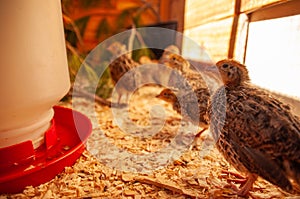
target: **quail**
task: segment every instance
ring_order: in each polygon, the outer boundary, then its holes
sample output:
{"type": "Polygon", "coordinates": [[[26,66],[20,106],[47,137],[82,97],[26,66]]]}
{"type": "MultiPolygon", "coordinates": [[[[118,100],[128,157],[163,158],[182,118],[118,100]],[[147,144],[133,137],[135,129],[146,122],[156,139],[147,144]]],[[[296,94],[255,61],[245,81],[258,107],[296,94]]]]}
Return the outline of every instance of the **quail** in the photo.
{"type": "Polygon", "coordinates": [[[168,88],[164,89],[157,97],[167,102],[171,103],[174,110],[180,114],[189,121],[196,125],[203,127],[203,130],[196,135],[199,136],[204,131],[208,128],[207,122],[204,118],[205,114],[207,110],[208,102],[210,99],[210,91],[207,86],[201,74],[197,71],[193,71],[190,67],[190,63],[180,55],[172,53],[170,53],[169,56],[168,66],[174,69],[170,74],[168,84],[168,88]],[[173,91],[175,89],[179,90],[176,95],[173,91]],[[182,100],[178,100],[177,96],[182,100]]]}
{"type": "MultiPolygon", "coordinates": [[[[244,196],[248,194],[257,178],[259,176],[288,192],[299,192],[300,178],[300,119],[292,113],[289,106],[281,102],[266,92],[250,83],[250,80],[246,66],[234,60],[226,59],[216,63],[216,67],[224,84],[213,94],[213,95],[208,107],[207,117],[209,121],[212,134],[216,141],[216,145],[227,161],[239,171],[247,175],[247,181],[237,192],[238,195],[244,196]],[[225,95],[225,101],[221,100],[225,95]]],[[[216,71],[212,67],[205,72],[216,71]]]]}
{"type": "Polygon", "coordinates": [[[188,70],[190,66],[190,64],[185,58],[178,54],[174,53],[169,53],[168,60],[168,65],[172,68],[176,69],[183,73],[186,73],[188,70]]]}
{"type": "Polygon", "coordinates": [[[151,78],[150,81],[152,80],[152,82],[160,86],[161,85],[167,85],[168,83],[169,78],[170,74],[171,71],[169,67],[167,67],[169,64],[169,58],[170,54],[179,54],[180,52],[178,47],[174,45],[169,45],[164,49],[163,53],[159,59],[160,60],[151,60],[153,64],[157,64],[151,71],[147,71],[147,76],[148,78],[150,77],[151,78]]]}
{"type": "Polygon", "coordinates": [[[185,92],[178,91],[175,95],[175,91],[169,88],[164,88],[156,97],[165,101],[169,103],[171,103],[173,110],[182,115],[182,116],[185,120],[189,121],[195,125],[198,125],[204,128],[202,132],[208,128],[208,124],[204,117],[207,111],[208,101],[210,97],[210,95],[209,91],[205,88],[200,88],[193,90],[188,91],[190,92],[184,91],[185,92]]]}
{"type": "Polygon", "coordinates": [[[179,48],[177,46],[173,45],[170,45],[165,48],[163,53],[161,57],[159,58],[158,63],[161,64],[168,64],[168,63],[170,59],[170,55],[173,54],[179,54],[180,52],[179,48]]]}
{"type": "Polygon", "coordinates": [[[128,94],[133,91],[136,87],[138,78],[138,73],[132,71],[130,72],[129,71],[134,68],[140,65],[132,59],[131,58],[129,54],[127,53],[126,46],[118,42],[113,42],[107,49],[111,52],[112,56],[112,61],[109,65],[110,74],[114,84],[116,86],[115,88],[118,94],[118,101],[116,102],[120,103],[121,98],[124,93],[126,94],[126,100],[128,100],[128,94]],[[126,76],[122,77],[126,72],[129,72],[126,76]],[[123,80],[117,84],[118,82],[121,78],[123,80]]]}
{"type": "Polygon", "coordinates": [[[169,59],[168,66],[176,70],[172,71],[172,72],[169,77],[168,87],[173,87],[181,90],[184,89],[189,89],[208,88],[209,85],[206,84],[206,82],[203,77],[204,74],[202,74],[198,71],[193,70],[190,68],[190,64],[188,60],[177,54],[172,53],[169,55],[169,59]]]}

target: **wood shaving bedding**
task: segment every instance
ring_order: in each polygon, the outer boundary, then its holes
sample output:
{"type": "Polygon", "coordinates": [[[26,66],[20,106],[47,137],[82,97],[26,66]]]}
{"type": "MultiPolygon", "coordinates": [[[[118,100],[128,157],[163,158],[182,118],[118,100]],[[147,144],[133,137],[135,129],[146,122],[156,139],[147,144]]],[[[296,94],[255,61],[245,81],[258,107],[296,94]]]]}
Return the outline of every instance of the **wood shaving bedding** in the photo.
{"type": "MultiPolygon", "coordinates": [[[[94,128],[93,133],[87,144],[89,150],[85,151],[72,167],[66,167],[64,171],[48,182],[35,187],[27,186],[22,193],[1,195],[0,198],[29,198],[40,199],[63,198],[122,198],[126,199],[159,198],[176,198],[180,199],[189,198],[238,198],[234,193],[230,180],[239,180],[236,176],[230,174],[230,172],[236,172],[224,159],[213,145],[213,141],[207,131],[198,139],[195,146],[191,149],[182,147],[190,143],[189,137],[187,143],[180,143],[185,139],[184,135],[176,140],[179,127],[182,122],[180,116],[172,110],[168,104],[153,97],[162,89],[157,87],[146,87],[141,89],[132,96],[129,108],[129,122],[146,128],[151,122],[151,107],[159,105],[165,108],[165,125],[157,132],[143,136],[142,132],[128,133],[123,131],[115,122],[110,108],[95,104],[96,115],[85,108],[93,102],[80,98],[76,99],[76,110],[81,111],[92,119],[94,128]],[[150,158],[148,163],[142,162],[137,158],[124,163],[121,170],[110,165],[111,161],[116,161],[117,151],[105,151],[101,152],[100,148],[109,144],[122,152],[138,157],[143,156],[150,158]],[[173,154],[172,158],[160,152],[166,147],[174,144],[174,150],[181,152],[177,154],[173,154]],[[92,155],[98,153],[102,158],[92,155]],[[160,165],[167,157],[169,160],[160,165]],[[226,173],[223,171],[231,171],[226,173]]],[[[260,178],[255,184],[248,198],[280,198],[293,197],[260,178]]],[[[70,102],[60,102],[62,106],[73,108],[70,102]]],[[[160,118],[152,113],[153,126],[160,118]]],[[[169,151],[169,156],[174,151],[169,151]]]]}

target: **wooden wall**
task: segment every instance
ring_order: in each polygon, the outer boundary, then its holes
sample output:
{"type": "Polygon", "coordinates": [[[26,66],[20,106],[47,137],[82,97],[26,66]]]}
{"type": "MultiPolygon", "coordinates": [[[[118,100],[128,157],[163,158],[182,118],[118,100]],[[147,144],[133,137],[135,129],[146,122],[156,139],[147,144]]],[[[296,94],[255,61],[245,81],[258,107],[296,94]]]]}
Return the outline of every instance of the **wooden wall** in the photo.
{"type": "MultiPolygon", "coordinates": [[[[217,0],[213,1],[199,0],[186,0],[184,24],[184,34],[188,37],[192,39],[204,48],[214,62],[224,58],[235,58],[241,61],[244,59],[244,55],[246,36],[248,25],[248,14],[256,10],[276,4],[288,1],[286,0],[217,0]]],[[[184,44],[183,49],[183,53],[188,57],[189,46],[184,44]]]]}
{"type": "MultiPolygon", "coordinates": [[[[103,1],[99,0],[100,3],[91,8],[83,8],[80,4],[78,0],[74,0],[68,7],[68,14],[71,19],[75,21],[83,18],[87,16],[91,16],[90,17],[82,33],[85,50],[89,50],[94,48],[98,43],[111,36],[122,31],[131,26],[131,21],[127,20],[123,27],[117,27],[117,20],[120,16],[122,12],[126,9],[143,6],[142,1],[138,0],[111,0],[103,1]],[[107,20],[109,28],[106,32],[102,29],[102,34],[97,34],[99,31],[99,25],[103,20],[103,18],[107,20]]],[[[141,25],[147,25],[154,24],[159,22],[177,21],[178,25],[178,29],[176,30],[183,32],[184,24],[184,10],[185,0],[147,0],[152,6],[155,11],[157,12],[158,16],[156,15],[148,9],[147,11],[143,12],[141,19],[141,25]]]]}
{"type": "MultiPolygon", "coordinates": [[[[254,11],[280,3],[288,1],[289,0],[216,0],[212,1],[200,0],[148,0],[152,5],[154,9],[158,14],[161,22],[174,21],[178,21],[178,31],[182,32],[201,46],[209,55],[214,62],[224,58],[231,57],[243,61],[244,55],[248,24],[248,14],[254,11]]],[[[79,7],[78,0],[74,0],[68,14],[73,20],[77,20],[86,16],[91,16],[86,25],[85,29],[82,33],[85,47],[88,50],[94,48],[97,44],[110,36],[110,33],[115,33],[123,31],[125,29],[119,29],[107,30],[108,33],[97,34],[99,28],[99,24],[105,17],[110,27],[116,27],[117,19],[124,9],[142,5],[140,0],[113,0],[103,1],[99,0],[99,2],[106,2],[89,9],[79,7]]],[[[158,16],[148,11],[142,15],[142,25],[148,25],[158,22],[158,16]]],[[[183,47],[183,55],[190,54],[191,49],[186,43],[183,47]]],[[[128,21],[124,28],[130,27],[130,21],[128,21]]]]}

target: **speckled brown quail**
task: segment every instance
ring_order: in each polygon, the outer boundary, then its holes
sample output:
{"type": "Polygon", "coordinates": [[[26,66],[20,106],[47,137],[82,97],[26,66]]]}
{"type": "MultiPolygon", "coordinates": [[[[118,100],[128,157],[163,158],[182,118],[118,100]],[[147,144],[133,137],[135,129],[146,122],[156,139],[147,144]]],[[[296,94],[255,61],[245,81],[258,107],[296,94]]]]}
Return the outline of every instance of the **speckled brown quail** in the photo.
{"type": "Polygon", "coordinates": [[[199,135],[208,128],[207,121],[203,118],[207,110],[208,101],[210,100],[210,92],[201,74],[197,71],[193,71],[190,67],[190,63],[184,58],[178,54],[170,53],[169,58],[168,66],[174,69],[170,74],[168,84],[168,88],[164,89],[157,97],[163,100],[172,104],[173,109],[195,125],[201,126],[204,130],[197,134],[199,135]],[[176,94],[172,91],[175,89],[179,91],[176,94]],[[179,101],[177,97],[181,98],[179,101]]]}
{"type": "Polygon", "coordinates": [[[118,82],[125,73],[138,66],[140,65],[132,59],[131,58],[126,49],[126,46],[118,42],[114,42],[107,48],[112,54],[112,62],[109,64],[110,74],[114,84],[116,85],[117,84],[117,86],[115,87],[118,94],[118,103],[120,102],[121,98],[124,93],[126,94],[126,98],[128,101],[128,94],[134,90],[136,86],[138,77],[137,78],[138,74],[134,72],[129,73],[125,76],[122,78],[122,82],[118,82]]]}
{"type": "Polygon", "coordinates": [[[202,74],[200,72],[190,69],[190,63],[186,59],[181,56],[177,54],[172,54],[172,52],[169,56],[169,61],[168,66],[176,70],[172,71],[172,72],[169,77],[168,87],[173,87],[182,90],[190,89],[207,88],[208,90],[208,86],[203,78],[202,74]]]}
{"type": "Polygon", "coordinates": [[[172,54],[180,54],[180,51],[178,47],[174,45],[171,45],[167,46],[164,50],[164,51],[162,55],[158,61],[159,64],[168,64],[170,58],[168,57],[172,54]]]}
{"type": "Polygon", "coordinates": [[[210,95],[209,91],[205,88],[200,88],[193,90],[181,92],[181,91],[176,92],[168,88],[165,88],[156,97],[165,101],[171,103],[173,109],[178,113],[182,115],[183,119],[184,119],[191,122],[195,125],[198,125],[205,129],[209,128],[208,127],[208,124],[204,117],[207,111],[208,101],[210,97],[210,95]]]}
{"type": "Polygon", "coordinates": [[[174,45],[170,45],[165,48],[163,53],[159,60],[151,60],[153,64],[157,64],[155,68],[154,66],[151,70],[147,71],[147,76],[143,76],[146,77],[145,79],[148,77],[150,81],[158,85],[162,85],[166,86],[168,83],[169,77],[171,72],[169,67],[167,67],[169,64],[169,55],[174,53],[179,55],[180,51],[178,47],[174,45]]]}
{"type": "Polygon", "coordinates": [[[183,73],[185,73],[189,70],[190,66],[190,64],[185,58],[178,54],[174,53],[169,53],[169,61],[168,63],[170,67],[178,70],[183,73]]]}
{"type": "Polygon", "coordinates": [[[225,159],[239,171],[247,174],[247,181],[236,194],[246,196],[251,189],[253,184],[259,176],[288,192],[298,192],[300,184],[300,121],[298,117],[293,115],[289,107],[271,96],[266,92],[251,84],[246,66],[234,60],[221,60],[216,65],[224,84],[216,91],[208,108],[208,116],[210,123],[210,129],[214,138],[216,139],[216,145],[220,152],[224,155],[225,159]]]}

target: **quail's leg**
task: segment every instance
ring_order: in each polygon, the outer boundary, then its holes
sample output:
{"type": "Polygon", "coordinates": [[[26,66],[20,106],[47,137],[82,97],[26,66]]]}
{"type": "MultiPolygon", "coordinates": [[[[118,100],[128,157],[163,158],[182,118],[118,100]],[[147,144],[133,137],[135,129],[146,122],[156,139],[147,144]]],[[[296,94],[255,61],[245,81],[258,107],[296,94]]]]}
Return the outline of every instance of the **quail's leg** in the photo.
{"type": "Polygon", "coordinates": [[[236,193],[236,194],[240,196],[244,196],[248,195],[248,194],[251,189],[253,184],[256,180],[257,179],[257,175],[252,174],[248,174],[244,181],[242,186],[241,188],[237,188],[237,186],[231,183],[232,182],[235,180],[230,180],[230,181],[229,185],[225,187],[233,189],[236,193]]]}
{"type": "Polygon", "coordinates": [[[203,128],[202,130],[198,132],[195,136],[195,139],[199,138],[203,132],[207,130],[207,128],[203,128]]]}
{"type": "Polygon", "coordinates": [[[253,184],[256,180],[258,176],[255,174],[251,174],[250,172],[247,176],[247,180],[245,184],[243,185],[241,189],[237,191],[237,195],[242,196],[246,196],[252,188],[253,184]]]}
{"type": "Polygon", "coordinates": [[[238,179],[227,179],[227,181],[238,183],[243,184],[245,184],[247,180],[247,178],[236,172],[234,172],[226,170],[222,170],[221,172],[225,174],[234,176],[238,179]]]}
{"type": "Polygon", "coordinates": [[[195,145],[196,147],[197,141],[203,132],[207,130],[207,128],[204,128],[196,134],[192,143],[189,149],[190,150],[192,150],[195,145]]]}
{"type": "Polygon", "coordinates": [[[126,106],[128,104],[126,103],[122,103],[121,100],[124,100],[124,96],[122,99],[123,93],[121,91],[117,91],[118,98],[117,99],[117,103],[112,103],[115,105],[112,105],[116,108],[122,108],[126,106]]]}
{"type": "Polygon", "coordinates": [[[117,103],[120,104],[120,102],[122,95],[119,91],[118,94],[118,98],[117,103]]]}
{"type": "Polygon", "coordinates": [[[125,104],[129,104],[130,97],[130,93],[128,92],[126,92],[125,104]]]}

